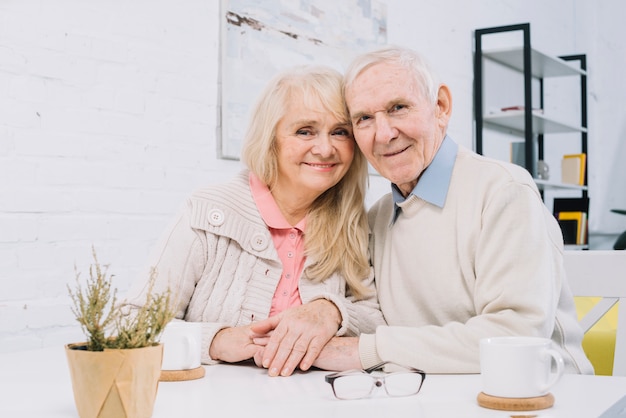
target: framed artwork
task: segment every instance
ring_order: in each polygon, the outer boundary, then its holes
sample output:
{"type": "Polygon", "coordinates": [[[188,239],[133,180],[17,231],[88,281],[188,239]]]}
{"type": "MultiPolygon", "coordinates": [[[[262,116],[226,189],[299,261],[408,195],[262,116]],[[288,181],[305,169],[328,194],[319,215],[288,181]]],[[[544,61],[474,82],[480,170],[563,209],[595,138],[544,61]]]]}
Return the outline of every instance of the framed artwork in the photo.
{"type": "Polygon", "coordinates": [[[220,12],[221,25],[220,82],[220,120],[218,146],[218,157],[226,159],[238,159],[249,116],[249,112],[262,88],[274,74],[286,67],[308,63],[325,64],[344,72],[348,64],[356,54],[387,42],[386,7],[374,0],[222,0],[220,12]]]}

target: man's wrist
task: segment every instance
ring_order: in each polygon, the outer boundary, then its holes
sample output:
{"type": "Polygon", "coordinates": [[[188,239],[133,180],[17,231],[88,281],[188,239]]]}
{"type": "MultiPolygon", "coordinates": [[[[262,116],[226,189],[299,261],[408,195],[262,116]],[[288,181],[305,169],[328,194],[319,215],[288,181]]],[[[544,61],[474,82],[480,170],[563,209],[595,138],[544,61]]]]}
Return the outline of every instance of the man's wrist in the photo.
{"type": "Polygon", "coordinates": [[[372,366],[381,362],[382,360],[378,355],[376,347],[376,334],[360,334],[358,341],[357,353],[362,367],[367,368],[372,366]]]}

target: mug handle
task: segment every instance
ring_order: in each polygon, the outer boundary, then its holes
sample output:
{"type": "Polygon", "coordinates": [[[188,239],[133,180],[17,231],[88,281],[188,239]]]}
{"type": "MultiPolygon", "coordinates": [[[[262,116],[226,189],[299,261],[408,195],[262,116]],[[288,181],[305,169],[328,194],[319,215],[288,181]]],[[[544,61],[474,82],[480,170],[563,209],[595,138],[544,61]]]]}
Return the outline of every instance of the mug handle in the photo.
{"type": "Polygon", "coordinates": [[[544,355],[549,356],[553,359],[556,365],[556,369],[555,373],[551,373],[551,377],[549,381],[543,386],[542,391],[547,391],[555,384],[559,381],[563,374],[564,370],[564,361],[562,355],[554,349],[550,348],[545,350],[544,355]]]}

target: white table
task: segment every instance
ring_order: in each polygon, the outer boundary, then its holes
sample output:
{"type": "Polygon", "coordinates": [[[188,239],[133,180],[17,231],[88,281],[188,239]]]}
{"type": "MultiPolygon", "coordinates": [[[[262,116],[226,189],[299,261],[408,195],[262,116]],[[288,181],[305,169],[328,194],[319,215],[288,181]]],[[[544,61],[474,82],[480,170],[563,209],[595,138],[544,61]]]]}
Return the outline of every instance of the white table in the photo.
{"type": "MultiPolygon", "coordinates": [[[[160,382],[153,418],[231,417],[236,416],[259,418],[265,417],[326,418],[336,417],[381,418],[390,417],[435,418],[506,417],[535,414],[538,418],[559,417],[598,417],[612,405],[626,395],[626,377],[565,375],[552,391],[555,397],[555,405],[551,408],[531,413],[518,413],[486,409],[477,405],[476,396],[480,390],[480,375],[428,375],[420,393],[416,396],[401,398],[387,398],[380,387],[373,398],[353,401],[342,401],[334,399],[330,386],[324,380],[325,371],[314,371],[296,374],[290,377],[268,377],[265,370],[249,365],[206,365],[206,376],[198,380],[179,382],[160,382]]],[[[66,359],[63,347],[52,347],[39,350],[0,354],[0,417],[42,418],[77,417],[66,359]]]]}

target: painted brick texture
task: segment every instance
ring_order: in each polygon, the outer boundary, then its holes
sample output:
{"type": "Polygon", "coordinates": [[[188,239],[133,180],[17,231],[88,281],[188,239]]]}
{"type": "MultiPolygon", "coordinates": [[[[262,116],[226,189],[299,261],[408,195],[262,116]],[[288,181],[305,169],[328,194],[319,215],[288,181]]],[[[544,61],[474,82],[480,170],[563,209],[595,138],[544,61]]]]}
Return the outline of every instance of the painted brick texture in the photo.
{"type": "Polygon", "coordinates": [[[71,314],[66,285],[74,282],[74,265],[87,276],[93,244],[102,263],[110,263],[116,286],[123,292],[143,267],[149,250],[187,194],[200,185],[223,180],[238,169],[238,163],[216,159],[218,76],[219,2],[194,0],[58,1],[11,0],[0,3],[0,351],[34,348],[50,344],[63,344],[82,337],[71,314]]]}

